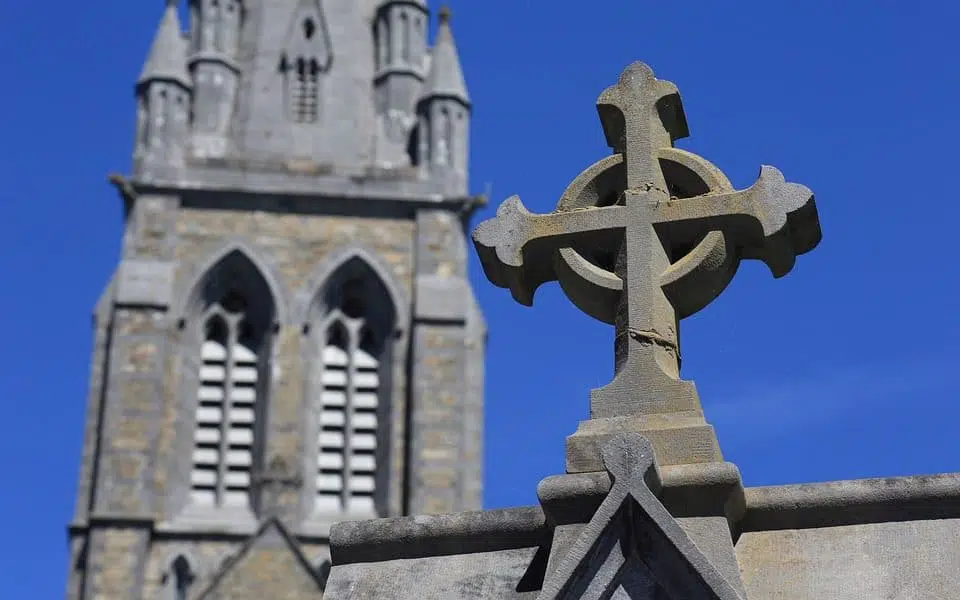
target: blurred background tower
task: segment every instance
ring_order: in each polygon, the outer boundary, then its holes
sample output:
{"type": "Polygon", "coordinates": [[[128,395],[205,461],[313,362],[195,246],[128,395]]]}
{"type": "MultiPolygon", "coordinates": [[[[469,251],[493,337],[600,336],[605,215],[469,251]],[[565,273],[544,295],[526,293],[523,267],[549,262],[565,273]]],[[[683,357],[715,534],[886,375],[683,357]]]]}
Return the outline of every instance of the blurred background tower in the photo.
{"type": "Polygon", "coordinates": [[[468,195],[469,100],[446,10],[440,13],[434,44],[428,45],[430,14],[425,0],[190,0],[188,29],[184,31],[176,2],[168,2],[136,88],[136,134],[131,177],[112,177],[123,200],[126,221],[120,262],[96,309],[90,392],[76,512],[70,527],[71,563],[68,599],[320,597],[325,579],[328,529],[333,521],[477,509],[481,505],[484,323],[466,277],[466,222],[481,199],[468,195]]]}

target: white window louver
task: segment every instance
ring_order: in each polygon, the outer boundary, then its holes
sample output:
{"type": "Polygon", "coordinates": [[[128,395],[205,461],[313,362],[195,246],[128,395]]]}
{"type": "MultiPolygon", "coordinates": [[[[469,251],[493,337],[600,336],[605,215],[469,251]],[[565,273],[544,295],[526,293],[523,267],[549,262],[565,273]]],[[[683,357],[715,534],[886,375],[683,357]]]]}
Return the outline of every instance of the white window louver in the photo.
{"type": "Polygon", "coordinates": [[[321,379],[322,387],[317,417],[317,463],[315,512],[374,514],[374,503],[378,420],[379,364],[375,357],[358,348],[351,354],[338,345],[329,345],[323,350],[321,379]]]}
{"type": "Polygon", "coordinates": [[[240,343],[235,343],[229,348],[219,341],[208,339],[201,347],[201,361],[191,478],[191,496],[193,505],[212,508],[249,506],[254,437],[256,390],[258,378],[258,358],[251,349],[240,343]]]}

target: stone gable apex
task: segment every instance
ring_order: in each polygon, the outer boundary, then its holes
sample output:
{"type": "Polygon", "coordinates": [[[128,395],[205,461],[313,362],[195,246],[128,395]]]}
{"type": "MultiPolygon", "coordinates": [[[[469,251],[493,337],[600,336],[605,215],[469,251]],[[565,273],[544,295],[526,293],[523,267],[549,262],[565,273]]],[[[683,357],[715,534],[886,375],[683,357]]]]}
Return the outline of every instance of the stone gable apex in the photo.
{"type": "Polygon", "coordinates": [[[250,598],[321,598],[324,586],[321,576],[313,567],[303,552],[298,541],[293,537],[278,518],[270,518],[263,522],[257,533],[252,536],[236,554],[227,561],[202,592],[196,596],[196,600],[210,600],[250,598]],[[311,594],[306,596],[297,595],[297,591],[311,594]]]}
{"type": "Polygon", "coordinates": [[[555,571],[548,575],[538,599],[543,600],[614,598],[618,599],[641,598],[705,600],[743,600],[741,596],[692,541],[655,495],[661,484],[651,443],[639,434],[629,433],[614,437],[603,449],[603,461],[613,480],[612,488],[588,524],[584,527],[555,571]]]}

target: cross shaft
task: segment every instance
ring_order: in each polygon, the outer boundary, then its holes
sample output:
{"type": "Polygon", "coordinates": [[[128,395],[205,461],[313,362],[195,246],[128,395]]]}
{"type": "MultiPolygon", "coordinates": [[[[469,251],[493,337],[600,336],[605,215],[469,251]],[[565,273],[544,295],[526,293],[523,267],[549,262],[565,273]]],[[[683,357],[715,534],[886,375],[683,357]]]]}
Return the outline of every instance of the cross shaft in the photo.
{"type": "Polygon", "coordinates": [[[821,237],[812,193],[804,186],[787,182],[774,167],[763,167],[758,179],[750,188],[735,192],[720,171],[698,156],[673,148],[673,141],[688,134],[678,91],[673,84],[655,79],[648,66],[636,62],[625,70],[618,83],[601,93],[597,109],[613,155],[588,168],[569,186],[552,214],[531,214],[515,196],[499,208],[496,218],[480,223],[473,236],[486,276],[496,285],[509,288],[516,300],[529,306],[539,284],[557,279],[569,298],[585,312],[615,326],[615,377],[609,384],[591,392],[591,419],[664,414],[702,415],[694,384],[679,379],[678,321],[704,307],[724,290],[742,258],[764,260],[776,278],[790,271],[797,255],[813,249],[821,237]],[[611,254],[605,262],[596,257],[611,254]]]}

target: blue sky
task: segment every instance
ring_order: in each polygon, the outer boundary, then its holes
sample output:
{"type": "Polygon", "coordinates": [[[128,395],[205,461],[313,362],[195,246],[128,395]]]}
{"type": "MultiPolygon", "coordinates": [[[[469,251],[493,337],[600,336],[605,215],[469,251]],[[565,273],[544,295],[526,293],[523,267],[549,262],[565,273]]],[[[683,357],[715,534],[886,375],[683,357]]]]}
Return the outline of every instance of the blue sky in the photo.
{"type": "MultiPolygon", "coordinates": [[[[707,309],[682,324],[684,376],[696,380],[708,419],[715,424],[726,458],[738,464],[748,485],[756,485],[960,470],[956,366],[960,360],[956,243],[960,198],[954,182],[960,125],[955,31],[960,5],[944,1],[647,2],[609,1],[453,0],[454,28],[474,103],[473,190],[491,189],[493,205],[516,193],[533,212],[548,212],[573,176],[607,152],[593,105],[597,96],[629,62],[642,59],[681,90],[692,136],[679,144],[718,164],[738,188],[750,185],[762,164],[772,164],[816,192],[824,239],[785,279],[774,280],[760,264],[744,264],[728,290],[707,309]]],[[[62,594],[66,565],[65,527],[73,508],[88,371],[91,309],[119,256],[121,205],[104,176],[128,168],[133,120],[132,87],[162,8],[162,2],[54,2],[9,2],[0,27],[0,58],[5,84],[0,100],[1,179],[0,270],[8,283],[0,301],[6,340],[0,389],[9,430],[0,439],[7,493],[0,495],[0,511],[7,519],[0,558],[5,581],[0,598],[54,598],[62,594]]],[[[539,291],[534,309],[516,305],[507,292],[486,283],[475,263],[471,273],[490,326],[487,379],[486,502],[488,508],[533,503],[538,479],[562,471],[564,439],[586,415],[588,390],[607,382],[612,373],[612,330],[576,311],[554,284],[539,291]]]]}

